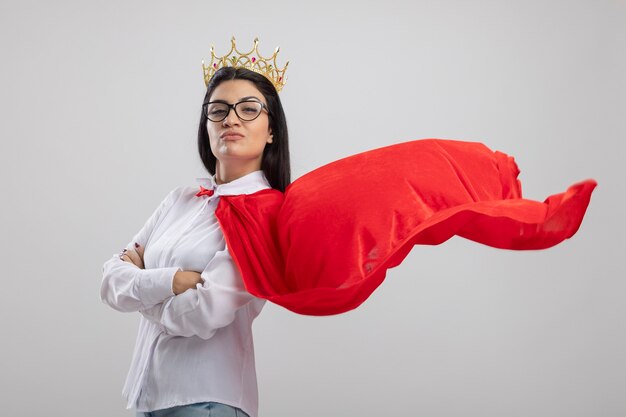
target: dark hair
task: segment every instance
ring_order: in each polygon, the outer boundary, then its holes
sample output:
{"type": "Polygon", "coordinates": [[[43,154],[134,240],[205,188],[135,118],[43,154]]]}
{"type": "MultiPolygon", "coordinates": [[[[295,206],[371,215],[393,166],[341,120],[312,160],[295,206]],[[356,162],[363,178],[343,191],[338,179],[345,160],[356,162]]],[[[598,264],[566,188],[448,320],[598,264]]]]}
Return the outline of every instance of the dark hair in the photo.
{"type": "MultiPolygon", "coordinates": [[[[263,95],[267,103],[269,118],[269,125],[271,129],[273,141],[265,146],[262,158],[261,169],[264,173],[272,188],[282,191],[289,185],[291,177],[290,161],[286,118],[277,92],[273,84],[265,76],[244,68],[223,67],[215,72],[208,84],[206,93],[203,102],[203,107],[209,100],[216,87],[223,82],[228,80],[241,79],[251,81],[263,95]]],[[[207,117],[205,112],[201,111],[198,133],[198,148],[201,160],[210,174],[214,176],[216,169],[216,157],[211,152],[207,127],[207,117]]]]}

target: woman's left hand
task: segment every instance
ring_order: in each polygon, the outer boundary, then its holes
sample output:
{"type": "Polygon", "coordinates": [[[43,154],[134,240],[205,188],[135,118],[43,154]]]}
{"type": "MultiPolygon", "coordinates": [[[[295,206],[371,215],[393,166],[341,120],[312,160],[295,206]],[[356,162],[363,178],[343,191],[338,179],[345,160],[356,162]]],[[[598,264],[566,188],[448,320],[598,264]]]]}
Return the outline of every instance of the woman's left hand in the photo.
{"type": "Polygon", "coordinates": [[[139,244],[135,242],[135,248],[128,249],[124,249],[120,255],[120,260],[127,262],[132,263],[140,269],[144,269],[143,256],[144,252],[144,248],[139,244]]]}

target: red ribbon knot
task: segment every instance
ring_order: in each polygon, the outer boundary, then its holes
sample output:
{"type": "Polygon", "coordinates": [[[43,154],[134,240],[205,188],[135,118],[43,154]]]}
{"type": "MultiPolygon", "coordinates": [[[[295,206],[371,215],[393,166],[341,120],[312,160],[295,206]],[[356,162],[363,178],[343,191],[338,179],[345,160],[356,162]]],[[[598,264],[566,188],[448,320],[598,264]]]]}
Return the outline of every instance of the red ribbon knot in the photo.
{"type": "Polygon", "coordinates": [[[212,189],[205,189],[204,187],[200,186],[200,190],[198,193],[194,194],[199,197],[204,195],[211,196],[214,194],[214,190],[212,189]]]}

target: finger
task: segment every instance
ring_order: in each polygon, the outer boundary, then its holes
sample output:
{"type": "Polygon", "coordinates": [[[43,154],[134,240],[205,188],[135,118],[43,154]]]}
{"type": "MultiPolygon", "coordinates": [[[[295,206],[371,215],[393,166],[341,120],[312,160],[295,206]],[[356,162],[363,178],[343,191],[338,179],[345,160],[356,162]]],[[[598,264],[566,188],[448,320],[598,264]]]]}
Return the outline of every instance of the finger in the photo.
{"type": "Polygon", "coordinates": [[[140,260],[139,256],[135,250],[131,248],[126,251],[126,254],[135,265],[139,266],[140,260]]]}
{"type": "Polygon", "coordinates": [[[144,269],[143,266],[144,265],[137,265],[136,261],[135,261],[129,256],[128,251],[127,252],[120,256],[120,258],[122,261],[130,263],[139,268],[144,269]]]}
{"type": "Polygon", "coordinates": [[[142,257],[139,254],[136,249],[130,248],[127,253],[130,257],[135,265],[140,268],[144,270],[144,265],[142,257]]]}
{"type": "Polygon", "coordinates": [[[131,256],[131,250],[127,248],[124,248],[120,253],[120,254],[119,258],[124,261],[129,262],[135,264],[131,256]]]}
{"type": "Polygon", "coordinates": [[[143,269],[145,268],[144,263],[144,247],[138,243],[136,241],[135,245],[135,248],[137,253],[139,257],[139,261],[140,263],[139,267],[143,269]]]}
{"type": "Polygon", "coordinates": [[[143,260],[144,256],[144,247],[140,244],[136,242],[135,244],[135,248],[140,258],[143,260]]]}

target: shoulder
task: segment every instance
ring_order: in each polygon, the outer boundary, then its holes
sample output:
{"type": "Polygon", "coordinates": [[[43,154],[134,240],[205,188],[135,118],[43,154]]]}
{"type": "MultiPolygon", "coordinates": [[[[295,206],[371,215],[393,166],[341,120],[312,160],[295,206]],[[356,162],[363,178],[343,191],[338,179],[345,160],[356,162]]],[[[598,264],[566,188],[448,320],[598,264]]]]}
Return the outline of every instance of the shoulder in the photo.
{"type": "Polygon", "coordinates": [[[223,215],[233,209],[241,215],[246,212],[252,218],[260,219],[273,218],[277,216],[284,199],[284,195],[281,191],[271,188],[265,188],[250,194],[246,194],[227,196],[222,196],[217,210],[218,216],[223,215]]]}
{"type": "Polygon", "coordinates": [[[166,197],[166,199],[171,200],[176,200],[185,195],[189,194],[191,191],[192,186],[180,185],[170,190],[166,197]]]}
{"type": "Polygon", "coordinates": [[[164,204],[171,207],[171,206],[185,202],[187,202],[195,198],[195,194],[199,191],[199,187],[190,185],[179,185],[169,191],[165,197],[163,201],[164,204]]]}
{"type": "Polygon", "coordinates": [[[272,204],[281,203],[284,199],[284,193],[276,189],[270,188],[263,188],[247,194],[229,195],[220,196],[222,200],[229,201],[261,202],[267,204],[272,204]]]}

